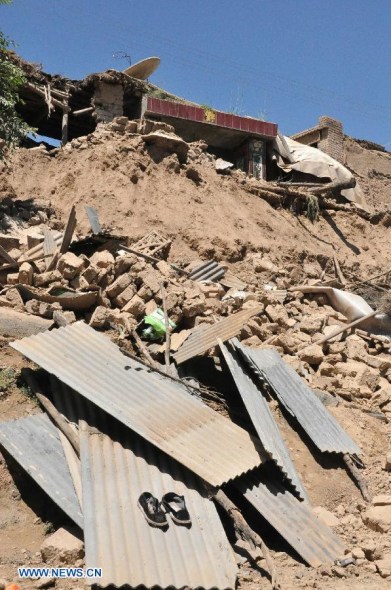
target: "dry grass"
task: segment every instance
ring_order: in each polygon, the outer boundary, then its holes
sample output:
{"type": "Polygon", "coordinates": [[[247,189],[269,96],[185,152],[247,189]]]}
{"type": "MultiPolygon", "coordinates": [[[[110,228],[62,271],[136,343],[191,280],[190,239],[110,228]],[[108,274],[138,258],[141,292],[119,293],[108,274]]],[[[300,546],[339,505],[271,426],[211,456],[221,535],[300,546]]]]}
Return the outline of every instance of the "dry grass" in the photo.
{"type": "Polygon", "coordinates": [[[381,298],[379,302],[379,306],[378,308],[381,312],[385,313],[391,317],[391,292],[389,293],[385,293],[381,298]]]}

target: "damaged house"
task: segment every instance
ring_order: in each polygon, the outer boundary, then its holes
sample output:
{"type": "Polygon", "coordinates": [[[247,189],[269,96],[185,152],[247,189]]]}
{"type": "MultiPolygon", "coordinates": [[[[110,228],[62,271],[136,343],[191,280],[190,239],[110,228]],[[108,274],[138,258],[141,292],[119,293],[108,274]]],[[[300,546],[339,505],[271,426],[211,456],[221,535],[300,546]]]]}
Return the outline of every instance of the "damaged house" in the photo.
{"type": "MultiPolygon", "coordinates": [[[[99,123],[112,123],[115,129],[117,118],[123,117],[131,122],[126,131],[148,133],[154,128],[174,132],[186,142],[202,140],[207,144],[207,151],[223,161],[222,165],[224,169],[236,168],[261,181],[278,181],[284,184],[303,186],[322,184],[329,185],[333,193],[365,209],[366,205],[365,198],[352,173],[341,164],[343,139],[342,123],[328,117],[321,117],[318,126],[302,132],[290,138],[282,135],[276,124],[254,118],[221,111],[185,100],[163,90],[143,79],[153,71],[141,65],[160,62],[159,58],[148,58],[122,72],[114,70],[88,75],[85,79],[77,81],[47,74],[35,66],[13,56],[26,73],[27,83],[20,91],[21,101],[18,107],[19,113],[27,123],[36,129],[38,134],[60,140],[63,146],[67,141],[93,133],[99,123]]],[[[118,126],[120,132],[124,127],[118,126]]]]}
{"type": "Polygon", "coordinates": [[[266,160],[268,151],[277,134],[277,125],[257,119],[219,111],[180,99],[159,89],[155,86],[145,81],[114,70],[90,75],[80,81],[73,81],[57,76],[51,76],[24,62],[17,58],[26,73],[28,81],[20,93],[22,101],[18,110],[25,121],[37,129],[38,134],[61,140],[63,144],[70,140],[93,132],[98,123],[108,123],[117,117],[124,116],[131,120],[147,120],[158,121],[171,125],[177,134],[187,141],[203,140],[208,144],[210,152],[234,164],[234,166],[257,178],[267,179],[266,160]]]}

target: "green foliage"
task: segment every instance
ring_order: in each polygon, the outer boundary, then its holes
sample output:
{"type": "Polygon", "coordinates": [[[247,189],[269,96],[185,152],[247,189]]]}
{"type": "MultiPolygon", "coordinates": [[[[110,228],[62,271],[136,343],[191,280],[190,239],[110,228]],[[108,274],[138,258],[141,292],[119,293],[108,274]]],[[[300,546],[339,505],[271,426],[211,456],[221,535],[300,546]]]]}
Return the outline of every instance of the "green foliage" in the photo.
{"type": "Polygon", "coordinates": [[[55,528],[53,524],[54,523],[49,522],[45,522],[44,525],[44,534],[47,535],[51,534],[55,532],[55,528]]]}
{"type": "Polygon", "coordinates": [[[4,154],[4,148],[16,146],[26,135],[30,130],[29,126],[21,119],[16,111],[15,107],[19,100],[18,90],[26,81],[22,70],[10,60],[8,50],[12,43],[6,38],[0,30],[0,159],[4,154]]]}
{"type": "Polygon", "coordinates": [[[318,218],[319,214],[319,203],[318,198],[314,195],[308,195],[306,201],[307,207],[306,214],[310,221],[314,223],[318,218]]]}
{"type": "Polygon", "coordinates": [[[0,371],[0,393],[5,393],[9,388],[15,384],[16,375],[14,370],[10,368],[6,368],[1,370],[0,371]]]}

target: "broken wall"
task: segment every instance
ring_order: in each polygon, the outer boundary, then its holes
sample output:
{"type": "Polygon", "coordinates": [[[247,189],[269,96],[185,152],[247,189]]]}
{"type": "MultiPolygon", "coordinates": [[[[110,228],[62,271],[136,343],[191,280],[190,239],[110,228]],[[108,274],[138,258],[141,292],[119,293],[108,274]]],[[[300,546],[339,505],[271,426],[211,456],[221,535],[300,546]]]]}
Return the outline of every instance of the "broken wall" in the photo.
{"type": "Polygon", "coordinates": [[[291,136],[292,139],[306,145],[316,147],[336,160],[342,163],[343,161],[344,149],[344,139],[343,126],[341,122],[328,116],[320,116],[318,125],[309,129],[303,131],[291,136]]]}
{"type": "Polygon", "coordinates": [[[115,117],[123,116],[123,100],[124,90],[122,84],[113,84],[101,80],[96,81],[93,101],[95,108],[96,118],[98,122],[111,122],[115,117]]]}

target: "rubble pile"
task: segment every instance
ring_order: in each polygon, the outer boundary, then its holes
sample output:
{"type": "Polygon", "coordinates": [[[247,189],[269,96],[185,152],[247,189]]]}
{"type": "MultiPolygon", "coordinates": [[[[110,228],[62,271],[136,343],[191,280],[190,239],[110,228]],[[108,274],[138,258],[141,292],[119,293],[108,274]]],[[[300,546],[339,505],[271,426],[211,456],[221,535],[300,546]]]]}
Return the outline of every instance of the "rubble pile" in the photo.
{"type": "MultiPolygon", "coordinates": [[[[280,205],[282,188],[253,180],[207,152],[206,142],[185,143],[167,123],[116,118],[109,124],[98,124],[94,133],[72,140],[61,149],[38,148],[31,157],[68,166],[61,179],[67,192],[76,184],[71,159],[102,150],[96,174],[116,173],[127,190],[148,191],[148,214],[135,216],[127,192],[125,206],[135,231],[127,231],[108,181],[101,208],[88,205],[81,219],[80,204],[95,203],[93,188],[90,199],[74,198],[67,220],[55,186],[50,190],[57,207],[36,199],[18,200],[9,186],[1,185],[0,225],[0,341],[6,354],[0,369],[0,396],[4,401],[15,377],[9,371],[6,355],[18,350],[18,379],[37,404],[24,418],[15,411],[0,423],[0,445],[8,466],[10,455],[60,509],[59,529],[43,542],[40,553],[28,556],[33,564],[104,565],[101,586],[219,588],[259,588],[268,583],[262,573],[268,570],[274,588],[295,586],[332,588],[337,580],[369,575],[375,585],[390,578],[390,448],[376,446],[373,431],[390,444],[386,429],[391,417],[391,379],[389,307],[372,293],[370,301],[357,297],[357,285],[374,288],[376,295],[389,291],[389,272],[383,272],[381,285],[367,280],[365,263],[338,264],[334,251],[302,248],[268,244],[267,232],[277,232],[286,211],[278,215],[264,203],[266,213],[249,231],[261,227],[266,236],[258,241],[213,235],[201,239],[192,231],[197,222],[203,231],[208,220],[185,208],[198,207],[212,191],[207,180],[213,177],[222,189],[221,208],[228,188],[236,199],[219,221],[223,232],[228,218],[239,234],[254,221],[252,213],[236,206],[254,193],[280,205]],[[170,493],[188,509],[186,526],[171,517],[159,531],[141,504],[144,494],[152,494],[160,507],[170,493]],[[165,195],[174,176],[197,192],[178,191],[181,200],[164,208],[157,192],[149,191],[147,181],[164,170],[165,195]],[[358,304],[340,308],[328,294],[330,288],[358,304]],[[319,488],[335,488],[318,503],[310,471],[316,472],[319,488]],[[175,226],[160,222],[164,215],[186,226],[186,240],[175,226]],[[182,569],[175,560],[184,546],[182,569]],[[41,368],[28,369],[26,358],[41,368]]],[[[34,582],[36,588],[61,584],[53,578],[34,582]]],[[[366,226],[359,217],[352,224],[359,233],[366,226]]],[[[219,218],[218,205],[207,216],[219,218]]]]}
{"type": "MultiPolygon", "coordinates": [[[[92,228],[85,236],[78,232],[73,209],[65,227],[56,218],[53,210],[37,207],[33,212],[21,204],[2,204],[13,223],[3,228],[0,243],[2,250],[0,308],[3,315],[16,314],[26,331],[20,335],[42,339],[37,350],[44,346],[46,334],[59,334],[60,349],[80,381],[73,386],[84,396],[82,352],[77,353],[78,342],[83,342],[83,356],[92,359],[107,347],[108,361],[119,388],[121,377],[114,368],[119,361],[119,349],[112,350],[110,340],[96,340],[93,334],[106,333],[136,365],[124,366],[142,372],[146,387],[159,373],[166,385],[187,398],[196,395],[210,410],[228,421],[229,399],[221,391],[212,391],[207,376],[199,383],[185,361],[197,361],[200,355],[208,356],[226,384],[233,379],[248,411],[241,411],[240,424],[250,432],[256,431],[264,448],[281,470],[279,483],[294,513],[298,530],[299,539],[305,518],[314,527],[317,546],[322,556],[315,559],[275,518],[280,510],[273,495],[267,497],[273,506],[268,514],[248,493],[246,478],[239,488],[248,499],[310,565],[317,566],[316,576],[342,578],[358,575],[360,566],[384,578],[390,577],[388,545],[377,538],[390,530],[389,514],[390,496],[382,493],[371,497],[357,472],[362,451],[329,414],[325,406],[351,406],[387,424],[391,416],[391,364],[389,353],[391,342],[389,337],[362,330],[349,330],[348,317],[336,309],[325,295],[300,291],[323,282],[338,285],[338,279],[326,274],[329,259],[323,255],[322,266],[315,260],[283,267],[270,253],[249,253],[237,267],[229,262],[173,259],[170,250],[172,240],[154,230],[137,241],[116,235],[100,223],[97,211],[87,207],[92,228]],[[265,423],[278,424],[285,402],[281,396],[281,383],[298,390],[297,407],[289,410],[322,454],[322,430],[333,432],[333,452],[346,462],[365,499],[352,508],[339,507],[332,513],[319,506],[312,511],[296,469],[284,455],[284,442],[276,443],[276,433],[270,438],[265,423]],[[300,403],[307,415],[320,413],[322,429],[314,432],[300,416],[300,403]],[[326,534],[333,559],[326,558],[322,544],[326,534]],[[266,406],[253,406],[259,396],[266,396],[266,406]],[[44,319],[41,325],[26,322],[32,316],[44,319]],[[77,360],[66,350],[68,340],[77,360]],[[268,373],[271,361],[277,372],[268,373]],[[259,424],[258,413],[266,412],[259,424]],[[375,545],[369,532],[377,535],[375,545]],[[326,530],[317,531],[323,521],[326,530]],[[352,524],[358,529],[352,537],[352,524]],[[306,516],[296,516],[306,509],[306,516]],[[333,336],[337,327],[342,333],[333,336]]],[[[42,560],[49,563],[69,563],[68,546],[77,551],[76,562],[83,566],[83,542],[61,529],[55,538],[48,538],[42,546],[42,560]]],[[[45,357],[35,357],[35,344],[29,353],[28,337],[12,345],[60,379],[62,389],[69,383],[61,363],[48,364],[45,357]]],[[[73,424],[69,440],[76,438],[77,456],[72,460],[81,463],[82,472],[86,455],[80,454],[81,422],[65,414],[66,422],[73,424]]],[[[62,427],[57,414],[65,412],[53,388],[50,396],[56,408],[54,415],[39,393],[39,400],[60,431],[62,427]]],[[[124,413],[104,404],[101,409],[131,427],[124,413]]],[[[9,453],[7,421],[0,430],[0,440],[9,453]]],[[[25,377],[35,393],[47,389],[48,377],[39,385],[25,377]]],[[[133,515],[131,500],[123,505],[125,521],[133,515]]],[[[385,473],[391,470],[389,453],[384,453],[382,468],[385,473]]],[[[5,320],[1,325],[1,337],[7,342],[10,336],[5,320]]],[[[50,467],[38,464],[31,474],[39,481],[39,471],[50,467]]],[[[257,480],[258,493],[267,494],[263,480],[257,480]]],[[[58,504],[79,525],[68,505],[58,504]]],[[[101,436],[111,440],[113,430],[101,430],[101,436]]],[[[108,573],[107,582],[119,583],[115,573],[108,573]]],[[[216,503],[229,501],[214,492],[216,503]]],[[[99,414],[91,432],[99,431],[99,414]]],[[[144,432],[149,445],[157,441],[144,432]]],[[[115,505],[108,503],[105,508],[110,514],[115,505]]],[[[87,556],[93,554],[87,538],[87,556]]],[[[74,489],[88,485],[84,479],[74,489]]],[[[37,428],[31,421],[24,428],[37,428]]],[[[48,496],[54,493],[42,484],[48,496]]],[[[223,567],[233,567],[228,558],[223,567]]],[[[64,445],[67,462],[71,459],[64,445]]],[[[181,461],[174,450],[171,456],[181,461]]],[[[165,433],[173,433],[169,425],[165,433]]],[[[62,433],[66,438],[69,426],[62,433]]]]}

